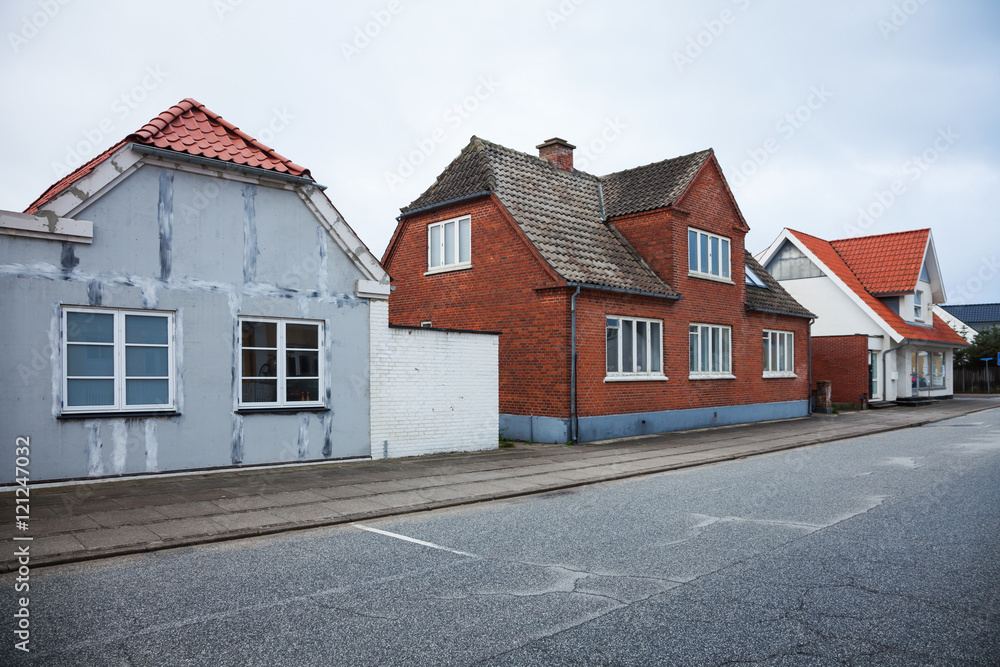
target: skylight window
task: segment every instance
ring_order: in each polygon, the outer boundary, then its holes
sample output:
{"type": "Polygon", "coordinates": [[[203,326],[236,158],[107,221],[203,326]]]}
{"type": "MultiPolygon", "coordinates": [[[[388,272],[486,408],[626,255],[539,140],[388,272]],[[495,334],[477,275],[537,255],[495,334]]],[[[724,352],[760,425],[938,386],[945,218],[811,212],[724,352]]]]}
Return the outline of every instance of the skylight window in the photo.
{"type": "Polygon", "coordinates": [[[747,266],[745,268],[746,280],[746,284],[749,285],[764,289],[768,289],[767,285],[747,266]]]}

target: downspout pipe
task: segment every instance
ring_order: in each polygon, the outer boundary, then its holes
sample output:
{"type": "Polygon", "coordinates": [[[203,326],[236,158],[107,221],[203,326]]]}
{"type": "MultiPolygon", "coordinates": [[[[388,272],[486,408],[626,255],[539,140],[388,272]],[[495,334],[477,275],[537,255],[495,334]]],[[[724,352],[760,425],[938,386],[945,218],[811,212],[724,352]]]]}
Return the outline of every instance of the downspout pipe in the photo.
{"type": "Polygon", "coordinates": [[[581,290],[581,286],[577,285],[576,290],[571,296],[571,369],[570,402],[571,413],[570,418],[570,439],[574,444],[578,442],[577,397],[576,395],[577,385],[577,362],[576,339],[576,299],[581,290]]]}
{"type": "Polygon", "coordinates": [[[808,347],[808,372],[807,372],[809,392],[808,399],[808,415],[811,416],[814,410],[814,403],[812,371],[812,339],[811,328],[816,319],[810,319],[808,325],[807,333],[808,347]]]}

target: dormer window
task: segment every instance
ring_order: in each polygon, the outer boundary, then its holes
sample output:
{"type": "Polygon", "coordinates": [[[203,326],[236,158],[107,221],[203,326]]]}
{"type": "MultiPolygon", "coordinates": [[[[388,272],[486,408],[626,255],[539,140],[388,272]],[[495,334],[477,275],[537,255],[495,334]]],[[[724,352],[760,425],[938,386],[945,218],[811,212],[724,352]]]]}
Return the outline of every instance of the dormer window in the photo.
{"type": "Polygon", "coordinates": [[[464,217],[448,220],[428,225],[428,272],[439,272],[471,267],[471,219],[468,215],[464,217]]]}
{"type": "Polygon", "coordinates": [[[689,275],[694,276],[730,282],[730,240],[725,237],[694,229],[689,229],[689,275]]]}
{"type": "Polygon", "coordinates": [[[922,296],[923,292],[917,290],[914,294],[914,319],[917,321],[924,321],[923,311],[922,296]]]}

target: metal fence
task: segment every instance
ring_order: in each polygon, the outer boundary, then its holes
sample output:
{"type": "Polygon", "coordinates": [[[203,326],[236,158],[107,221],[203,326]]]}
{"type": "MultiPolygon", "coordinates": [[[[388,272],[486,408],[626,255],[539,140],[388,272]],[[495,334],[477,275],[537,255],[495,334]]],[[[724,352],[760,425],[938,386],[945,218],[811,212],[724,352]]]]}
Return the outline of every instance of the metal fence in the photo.
{"type": "Polygon", "coordinates": [[[1000,394],[1000,368],[992,365],[988,368],[984,367],[954,368],[954,393],[985,393],[1000,394]]]}

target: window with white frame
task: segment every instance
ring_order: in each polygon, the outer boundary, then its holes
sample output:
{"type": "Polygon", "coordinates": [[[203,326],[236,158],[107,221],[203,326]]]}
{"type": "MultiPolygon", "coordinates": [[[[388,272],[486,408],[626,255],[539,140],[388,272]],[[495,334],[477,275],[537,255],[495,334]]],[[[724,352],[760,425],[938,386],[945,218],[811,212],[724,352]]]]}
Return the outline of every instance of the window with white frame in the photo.
{"type": "Polygon", "coordinates": [[[789,332],[769,330],[764,330],[762,339],[763,347],[763,377],[794,377],[794,346],[793,333],[789,332]]]}
{"type": "Polygon", "coordinates": [[[471,266],[471,220],[469,216],[458,218],[428,225],[428,271],[457,269],[471,266]]]}
{"type": "Polygon", "coordinates": [[[731,327],[727,326],[704,324],[690,324],[689,329],[689,345],[690,377],[696,379],[700,377],[710,378],[715,377],[732,377],[731,358],[731,327]]]}
{"type": "Polygon", "coordinates": [[[657,320],[627,317],[610,316],[606,317],[606,373],[609,378],[663,377],[662,364],[662,322],[657,320]]]}
{"type": "Polygon", "coordinates": [[[65,307],[63,311],[63,413],[160,411],[175,409],[174,332],[174,314],[168,312],[123,310],[119,309],[65,307]]]}
{"type": "Polygon", "coordinates": [[[923,292],[918,290],[914,294],[914,319],[918,321],[924,321],[923,306],[923,292]]]}
{"type": "Polygon", "coordinates": [[[694,229],[689,228],[688,232],[689,240],[689,273],[709,277],[727,280],[731,279],[730,260],[730,240],[725,237],[694,229]]]}
{"type": "Polygon", "coordinates": [[[321,322],[297,320],[284,320],[261,318],[240,318],[240,407],[294,407],[323,405],[322,359],[323,329],[321,322]]]}

